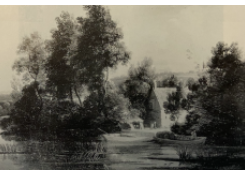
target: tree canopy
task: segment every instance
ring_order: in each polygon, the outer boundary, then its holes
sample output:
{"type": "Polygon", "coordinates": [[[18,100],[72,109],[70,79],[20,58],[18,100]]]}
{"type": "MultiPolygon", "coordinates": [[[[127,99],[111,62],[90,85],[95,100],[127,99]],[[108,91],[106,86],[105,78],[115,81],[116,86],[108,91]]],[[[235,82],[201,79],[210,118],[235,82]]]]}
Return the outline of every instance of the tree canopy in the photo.
{"type": "Polygon", "coordinates": [[[244,116],[243,116],[245,103],[244,98],[244,87],[243,73],[245,70],[244,63],[241,59],[240,52],[236,44],[229,45],[219,42],[212,50],[212,56],[210,59],[204,74],[196,81],[190,79],[187,84],[191,93],[188,94],[187,98],[190,114],[187,118],[196,118],[192,126],[192,127],[197,129],[199,133],[208,137],[208,142],[216,144],[226,144],[231,145],[240,143],[243,136],[244,124],[243,125],[244,116]]]}
{"type": "Polygon", "coordinates": [[[55,19],[57,25],[56,29],[51,29],[51,39],[43,41],[38,33],[33,33],[29,37],[25,37],[19,47],[20,58],[14,63],[13,68],[23,77],[22,81],[23,87],[21,92],[17,92],[20,83],[13,82],[14,91],[13,95],[16,96],[16,100],[10,113],[10,117],[2,120],[1,125],[6,135],[15,135],[20,139],[53,139],[69,134],[72,129],[78,130],[77,135],[72,138],[83,139],[85,135],[95,136],[99,134],[98,128],[106,130],[103,126],[107,123],[111,126],[108,132],[115,131],[119,122],[125,122],[130,115],[130,104],[128,100],[111,89],[113,87],[108,85],[108,68],[115,68],[119,63],[126,64],[130,58],[130,54],[125,48],[122,42],[123,35],[117,25],[111,18],[109,10],[102,6],[83,6],[87,13],[85,17],[79,17],[75,19],[67,12],[62,12],[60,16],[55,19]],[[45,132],[48,137],[45,138],[45,132]]]}

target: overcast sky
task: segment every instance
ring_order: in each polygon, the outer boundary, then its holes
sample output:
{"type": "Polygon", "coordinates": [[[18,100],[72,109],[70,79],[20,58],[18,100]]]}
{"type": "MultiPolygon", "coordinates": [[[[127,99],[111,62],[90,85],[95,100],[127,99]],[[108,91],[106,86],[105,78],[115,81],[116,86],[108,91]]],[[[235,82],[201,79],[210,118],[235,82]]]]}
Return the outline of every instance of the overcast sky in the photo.
{"type": "MultiPolygon", "coordinates": [[[[119,66],[117,70],[112,70],[109,77],[113,77],[127,74],[128,67],[132,64],[136,64],[146,57],[152,58],[157,72],[171,71],[174,72],[187,72],[191,70],[196,70],[197,64],[201,64],[209,59],[211,55],[211,48],[215,46],[218,41],[223,41],[229,44],[233,42],[237,42],[241,50],[245,52],[245,6],[107,6],[110,10],[112,18],[122,30],[124,35],[124,40],[127,50],[131,52],[131,59],[128,66],[119,66]]],[[[17,48],[23,37],[35,31],[39,32],[43,39],[49,39],[51,29],[56,27],[55,18],[60,15],[61,11],[68,11],[76,17],[85,15],[84,11],[82,6],[0,6],[0,39],[1,43],[0,50],[0,92],[12,91],[10,83],[14,74],[12,67],[14,60],[18,59],[17,48]]]]}

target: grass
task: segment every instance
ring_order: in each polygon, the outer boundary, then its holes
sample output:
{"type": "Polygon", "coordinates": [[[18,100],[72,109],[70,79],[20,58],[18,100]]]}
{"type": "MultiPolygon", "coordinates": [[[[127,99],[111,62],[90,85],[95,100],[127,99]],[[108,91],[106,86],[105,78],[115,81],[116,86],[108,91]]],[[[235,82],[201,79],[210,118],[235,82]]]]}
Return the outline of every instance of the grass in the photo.
{"type": "Polygon", "coordinates": [[[202,169],[219,170],[223,169],[224,170],[228,170],[235,169],[233,170],[241,169],[245,169],[245,156],[240,154],[244,153],[245,148],[227,147],[205,146],[183,146],[181,147],[179,146],[175,148],[176,152],[179,157],[179,161],[182,162],[188,162],[196,165],[187,169],[202,169]]]}
{"type": "Polygon", "coordinates": [[[76,148],[65,145],[59,146],[63,143],[45,142],[21,142],[14,144],[0,144],[0,154],[22,166],[26,167],[26,169],[71,169],[69,170],[76,169],[108,169],[103,165],[103,160],[105,157],[105,150],[102,144],[94,143],[95,144],[88,143],[89,150],[84,148],[84,143],[76,143],[76,148]],[[74,149],[75,150],[69,150],[67,149],[74,149]],[[60,147],[58,151],[58,147],[60,147]]]}
{"type": "Polygon", "coordinates": [[[187,146],[181,146],[183,147],[179,146],[175,148],[176,150],[177,155],[178,155],[180,160],[182,161],[186,161],[191,159],[192,157],[192,150],[187,146]]]}

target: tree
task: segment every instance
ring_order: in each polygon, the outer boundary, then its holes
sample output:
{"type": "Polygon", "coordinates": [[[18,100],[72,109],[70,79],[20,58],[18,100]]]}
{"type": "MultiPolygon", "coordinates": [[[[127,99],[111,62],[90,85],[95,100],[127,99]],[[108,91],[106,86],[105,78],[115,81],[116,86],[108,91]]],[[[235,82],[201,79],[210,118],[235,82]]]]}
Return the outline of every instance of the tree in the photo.
{"type": "Polygon", "coordinates": [[[14,133],[17,137],[21,137],[22,136],[25,138],[31,139],[32,135],[32,134],[37,133],[38,128],[39,130],[39,125],[41,117],[40,115],[41,113],[40,108],[42,101],[40,101],[38,96],[36,92],[38,84],[35,80],[34,82],[33,82],[29,85],[24,87],[22,91],[22,97],[17,101],[15,103],[12,110],[11,109],[10,117],[8,118],[3,119],[1,123],[2,128],[6,131],[4,132],[10,135],[14,133]]]}
{"type": "Polygon", "coordinates": [[[81,17],[77,18],[80,25],[79,31],[81,34],[78,38],[78,50],[76,55],[73,60],[75,64],[78,71],[80,83],[85,84],[88,88],[90,92],[96,92],[98,95],[99,104],[98,109],[100,111],[101,115],[105,115],[104,106],[104,98],[105,94],[104,85],[108,77],[108,68],[114,68],[120,63],[126,64],[130,58],[128,53],[125,49],[123,45],[120,41],[123,37],[123,36],[116,24],[111,18],[110,14],[108,10],[101,6],[85,6],[85,10],[87,10],[87,18],[83,18],[81,17]]]}
{"type": "Polygon", "coordinates": [[[171,120],[176,122],[178,118],[179,112],[182,109],[186,109],[187,105],[187,100],[184,96],[183,91],[183,87],[182,83],[178,83],[180,84],[176,86],[176,91],[168,94],[167,96],[167,100],[168,101],[164,102],[163,106],[167,114],[171,114],[170,120],[171,118],[171,120]]]}
{"type": "Polygon", "coordinates": [[[154,80],[156,76],[154,69],[152,66],[153,63],[151,59],[147,58],[145,58],[137,67],[133,66],[130,67],[129,72],[129,76],[128,78],[121,87],[125,97],[129,98],[133,108],[137,109],[137,110],[141,111],[141,118],[145,119],[146,111],[146,105],[145,103],[154,87],[154,80]]]}
{"type": "Polygon", "coordinates": [[[48,80],[47,81],[47,86],[49,90],[52,94],[57,100],[67,98],[69,95],[71,103],[73,103],[73,90],[74,90],[81,106],[81,100],[79,95],[77,91],[77,85],[78,81],[76,81],[76,72],[74,63],[73,58],[76,53],[77,46],[78,28],[79,25],[77,23],[68,12],[62,12],[60,16],[56,18],[57,25],[57,29],[51,31],[52,35],[52,39],[46,42],[46,49],[49,51],[50,55],[47,60],[46,68],[48,80]]]}
{"type": "MultiPolygon", "coordinates": [[[[113,120],[119,123],[127,123],[128,120],[131,119],[131,104],[128,98],[125,98],[123,94],[118,94],[116,91],[115,87],[111,86],[113,85],[107,85],[111,87],[106,88],[107,90],[105,94],[105,106],[106,116],[108,116],[108,119],[113,121],[113,120]]],[[[108,82],[107,84],[109,84],[108,82]]]]}
{"type": "Polygon", "coordinates": [[[23,136],[22,140],[30,139],[37,140],[73,139],[82,140],[88,137],[96,137],[102,133],[97,130],[107,123],[112,133],[117,129],[116,124],[125,120],[125,116],[120,114],[130,110],[130,104],[127,99],[114,92],[108,90],[108,68],[115,68],[119,63],[126,64],[129,59],[129,54],[124,47],[121,41],[122,36],[114,21],[112,21],[108,10],[101,6],[84,6],[88,13],[86,18],[79,17],[76,21],[69,13],[63,12],[56,20],[58,28],[51,31],[53,37],[44,43],[36,32],[29,37],[25,37],[19,48],[20,52],[24,57],[16,61],[13,67],[18,73],[23,74],[23,87],[21,93],[17,93],[20,84],[17,81],[13,82],[15,102],[10,113],[10,118],[2,120],[1,125],[5,131],[5,135],[14,135],[18,137],[23,136]],[[79,93],[83,91],[83,88],[88,88],[90,94],[82,101],[79,93]],[[76,104],[74,100],[74,93],[79,101],[80,105],[76,104]]]}
{"type": "Polygon", "coordinates": [[[243,117],[242,113],[244,112],[244,100],[237,97],[244,97],[244,92],[243,88],[237,89],[241,86],[245,87],[244,86],[244,81],[242,81],[244,70],[244,64],[241,60],[240,52],[236,44],[232,44],[229,46],[223,43],[218,43],[216,47],[212,49],[213,56],[208,66],[209,66],[208,72],[209,74],[209,84],[207,90],[207,95],[203,99],[202,103],[205,108],[209,110],[213,117],[212,125],[220,128],[216,135],[212,134],[214,139],[220,134],[225,135],[219,139],[228,144],[237,143],[234,139],[240,137],[242,131],[241,126],[243,117]],[[239,134],[239,130],[241,131],[239,134]]]}
{"type": "Polygon", "coordinates": [[[38,33],[34,33],[29,37],[24,37],[22,42],[19,46],[19,48],[18,53],[23,56],[18,60],[14,62],[13,68],[19,74],[23,73],[23,84],[27,86],[33,84],[35,84],[35,91],[38,97],[39,97],[40,103],[39,110],[42,111],[43,101],[41,93],[45,85],[46,78],[44,68],[46,53],[44,47],[44,43],[38,33]]]}
{"type": "Polygon", "coordinates": [[[148,58],[146,58],[136,67],[132,65],[129,70],[129,78],[133,80],[138,80],[149,83],[150,84],[156,77],[155,69],[152,67],[153,63],[152,59],[148,58]]]}
{"type": "Polygon", "coordinates": [[[11,80],[12,93],[11,91],[12,102],[14,103],[20,99],[22,95],[22,91],[21,93],[23,87],[23,83],[22,83],[21,79],[19,79],[15,77],[14,76],[12,82],[11,80]]]}
{"type": "Polygon", "coordinates": [[[244,94],[244,88],[245,86],[243,76],[245,69],[244,64],[241,60],[240,52],[236,44],[232,44],[229,46],[220,42],[212,50],[212,56],[208,65],[207,72],[205,76],[199,78],[197,82],[189,83],[189,89],[192,91],[189,95],[188,101],[192,110],[192,114],[198,114],[200,119],[197,125],[201,133],[207,136],[210,143],[231,145],[238,144],[240,142],[244,128],[243,123],[243,115],[245,107],[244,94]]]}
{"type": "Polygon", "coordinates": [[[163,83],[163,87],[174,87],[178,86],[178,80],[173,74],[172,76],[167,78],[163,80],[162,85],[163,83]]]}

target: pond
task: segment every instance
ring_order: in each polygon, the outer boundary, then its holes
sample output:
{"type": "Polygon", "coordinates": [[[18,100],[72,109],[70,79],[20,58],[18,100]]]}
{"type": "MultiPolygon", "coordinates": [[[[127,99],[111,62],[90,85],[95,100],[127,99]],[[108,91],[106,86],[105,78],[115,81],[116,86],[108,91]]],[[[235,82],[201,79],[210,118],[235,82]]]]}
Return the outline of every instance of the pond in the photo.
{"type": "Polygon", "coordinates": [[[48,142],[39,142],[29,141],[23,142],[7,141],[0,137],[0,169],[21,170],[21,169],[30,170],[53,170],[57,169],[62,170],[87,169],[128,170],[157,169],[238,169],[245,168],[241,165],[245,163],[244,158],[245,149],[241,147],[232,148],[228,147],[217,147],[211,146],[201,150],[195,151],[196,148],[188,148],[187,152],[185,146],[167,145],[155,143],[152,139],[157,130],[146,129],[142,130],[129,131],[121,133],[121,137],[116,137],[112,136],[113,139],[101,141],[79,142],[67,143],[58,141],[48,142]],[[240,155],[239,159],[232,159],[232,160],[222,157],[214,157],[217,159],[207,159],[209,163],[195,159],[185,160],[180,159],[180,155],[181,153],[192,154],[196,157],[202,155],[224,155],[229,155],[230,157],[234,157],[234,155],[240,155]],[[225,162],[227,159],[225,164],[220,165],[219,162],[225,162]],[[184,150],[186,152],[180,152],[184,150]],[[238,161],[233,163],[232,161],[238,161]]]}
{"type": "Polygon", "coordinates": [[[176,151],[173,147],[162,146],[151,141],[153,137],[154,132],[146,132],[142,134],[140,131],[135,131],[136,135],[143,135],[142,139],[130,141],[126,140],[115,140],[86,143],[85,145],[80,143],[69,143],[71,144],[56,142],[47,142],[43,143],[35,142],[21,142],[7,141],[0,137],[0,169],[13,169],[11,170],[20,169],[94,169],[149,169],[169,167],[177,167],[186,165],[181,165],[179,161],[160,160],[163,158],[178,158],[176,151]],[[81,150],[76,148],[79,146],[84,147],[89,145],[89,149],[81,150]],[[74,145],[78,146],[74,147],[74,145]]]}
{"type": "Polygon", "coordinates": [[[171,148],[160,148],[160,151],[155,150],[152,146],[145,148],[146,145],[136,146],[137,145],[124,146],[120,145],[119,147],[115,147],[108,152],[105,157],[101,156],[93,157],[93,153],[88,154],[87,157],[83,155],[77,154],[68,155],[64,154],[54,154],[50,153],[46,155],[44,154],[42,155],[34,153],[18,154],[13,153],[0,155],[0,168],[3,169],[53,169],[128,169],[154,169],[171,168],[169,167],[177,168],[182,165],[177,161],[166,161],[159,159],[162,157],[168,157],[173,158],[174,152],[171,148]]]}

